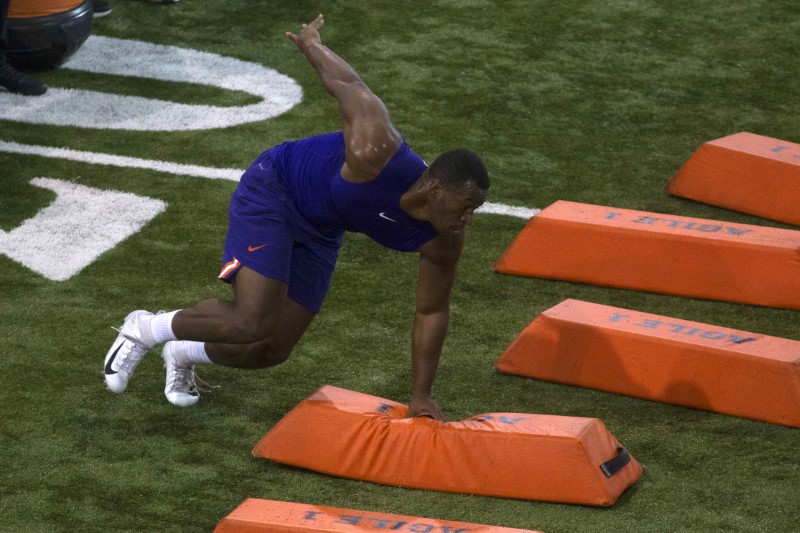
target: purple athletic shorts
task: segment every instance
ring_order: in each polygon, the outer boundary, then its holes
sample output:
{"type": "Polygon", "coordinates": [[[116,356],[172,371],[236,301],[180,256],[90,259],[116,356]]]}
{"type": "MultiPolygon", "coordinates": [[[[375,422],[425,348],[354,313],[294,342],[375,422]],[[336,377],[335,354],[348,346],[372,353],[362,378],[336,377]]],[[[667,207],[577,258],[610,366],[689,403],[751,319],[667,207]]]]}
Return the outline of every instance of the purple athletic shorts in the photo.
{"type": "Polygon", "coordinates": [[[287,186],[274,170],[269,154],[265,152],[245,171],[231,199],[229,211],[229,225],[223,256],[223,265],[219,278],[229,282],[239,269],[244,266],[268,278],[280,280],[288,284],[288,297],[313,313],[318,313],[330,285],[330,280],[342,241],[343,232],[333,237],[324,236],[307,220],[299,213],[287,186]]]}

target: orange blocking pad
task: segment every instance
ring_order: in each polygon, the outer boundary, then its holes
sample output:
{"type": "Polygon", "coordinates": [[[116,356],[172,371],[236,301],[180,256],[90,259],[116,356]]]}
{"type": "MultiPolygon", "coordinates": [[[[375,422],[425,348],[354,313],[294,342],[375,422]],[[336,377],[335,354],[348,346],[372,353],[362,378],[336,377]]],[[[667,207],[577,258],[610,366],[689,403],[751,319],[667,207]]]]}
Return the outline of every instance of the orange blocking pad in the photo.
{"type": "Polygon", "coordinates": [[[567,300],[540,314],[518,337],[499,358],[495,366],[501,372],[586,387],[800,428],[800,342],[575,300],[567,300]]]}
{"type": "Polygon", "coordinates": [[[667,191],[675,195],[800,226],[800,144],[793,143],[750,133],[742,132],[705,143],[694,153],[667,185],[667,191]]]}
{"type": "Polygon", "coordinates": [[[427,418],[405,418],[407,406],[381,398],[325,385],[292,410],[258,443],[253,452],[256,456],[333,475],[404,487],[500,497],[605,506],[613,504],[624,490],[637,480],[643,470],[598,419],[511,413],[494,413],[479,415],[463,421],[444,423],[427,418]]]}
{"type": "Polygon", "coordinates": [[[502,273],[558,279],[692,297],[800,310],[800,231],[764,227],[652,213],[562,201],[557,201],[532,218],[495,264],[495,270],[502,273]]]}
{"type": "Polygon", "coordinates": [[[254,533],[341,532],[389,531],[419,533],[537,533],[530,530],[516,529],[399,515],[287,502],[251,498],[246,500],[218,524],[214,533],[254,533]]]}

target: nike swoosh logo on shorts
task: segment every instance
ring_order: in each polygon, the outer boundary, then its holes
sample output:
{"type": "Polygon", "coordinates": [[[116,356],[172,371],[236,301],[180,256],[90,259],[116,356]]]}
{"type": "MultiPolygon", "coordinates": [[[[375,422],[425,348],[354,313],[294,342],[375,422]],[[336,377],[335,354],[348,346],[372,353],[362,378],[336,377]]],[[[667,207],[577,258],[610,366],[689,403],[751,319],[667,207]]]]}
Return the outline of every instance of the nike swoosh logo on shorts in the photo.
{"type": "Polygon", "coordinates": [[[113,353],[106,364],[105,369],[105,374],[111,375],[118,373],[112,369],[112,364],[115,359],[118,352],[124,343],[124,339],[113,353]]]}
{"type": "Polygon", "coordinates": [[[248,247],[248,252],[253,252],[265,247],[269,245],[268,244],[263,244],[263,245],[252,247],[254,246],[250,245],[248,247]]]}
{"type": "Polygon", "coordinates": [[[387,216],[386,216],[385,212],[380,212],[379,215],[382,218],[390,221],[396,223],[397,221],[387,216]]]}

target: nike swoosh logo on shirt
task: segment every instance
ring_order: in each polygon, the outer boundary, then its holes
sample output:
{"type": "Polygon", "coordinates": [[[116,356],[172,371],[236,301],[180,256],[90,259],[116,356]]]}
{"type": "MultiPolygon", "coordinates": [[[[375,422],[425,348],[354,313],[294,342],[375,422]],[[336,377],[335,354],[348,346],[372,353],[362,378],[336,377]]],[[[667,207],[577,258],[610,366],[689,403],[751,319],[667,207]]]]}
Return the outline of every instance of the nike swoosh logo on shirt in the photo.
{"type": "Polygon", "coordinates": [[[386,216],[385,212],[380,212],[379,215],[382,218],[390,221],[396,223],[397,221],[387,216],[386,216]]]}
{"type": "Polygon", "coordinates": [[[253,252],[260,249],[265,247],[269,245],[268,244],[264,244],[259,246],[254,247],[251,245],[248,246],[248,252],[253,252]]]}

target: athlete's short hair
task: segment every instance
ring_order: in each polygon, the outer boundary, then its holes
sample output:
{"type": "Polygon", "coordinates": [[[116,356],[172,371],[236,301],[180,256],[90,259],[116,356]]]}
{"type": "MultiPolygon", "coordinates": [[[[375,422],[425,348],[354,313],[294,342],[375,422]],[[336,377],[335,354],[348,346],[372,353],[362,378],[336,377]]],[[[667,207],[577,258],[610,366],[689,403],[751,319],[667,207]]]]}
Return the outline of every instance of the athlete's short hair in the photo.
{"type": "Polygon", "coordinates": [[[446,187],[463,187],[470,181],[483,190],[489,190],[490,184],[487,169],[480,157],[470,150],[460,148],[445,152],[438,156],[429,167],[429,174],[431,178],[439,180],[446,187]]]}

